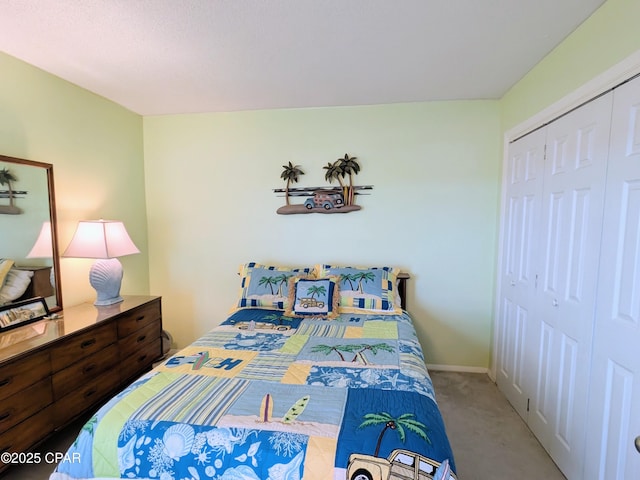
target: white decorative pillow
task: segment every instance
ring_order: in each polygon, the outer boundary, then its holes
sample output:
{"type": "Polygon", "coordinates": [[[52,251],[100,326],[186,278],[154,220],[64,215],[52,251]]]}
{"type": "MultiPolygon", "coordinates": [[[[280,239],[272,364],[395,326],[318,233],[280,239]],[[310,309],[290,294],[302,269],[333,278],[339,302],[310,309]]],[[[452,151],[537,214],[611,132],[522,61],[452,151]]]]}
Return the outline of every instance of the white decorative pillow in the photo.
{"type": "Polygon", "coordinates": [[[23,295],[30,283],[33,275],[33,271],[14,269],[16,268],[11,268],[7,274],[4,284],[0,290],[0,306],[16,299],[23,295]]]}

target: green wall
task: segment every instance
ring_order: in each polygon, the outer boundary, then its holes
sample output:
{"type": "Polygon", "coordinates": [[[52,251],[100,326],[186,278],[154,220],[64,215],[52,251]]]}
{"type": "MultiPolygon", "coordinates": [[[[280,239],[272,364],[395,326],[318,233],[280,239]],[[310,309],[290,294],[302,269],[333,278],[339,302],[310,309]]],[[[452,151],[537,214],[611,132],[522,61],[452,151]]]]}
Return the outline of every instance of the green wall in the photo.
{"type": "Polygon", "coordinates": [[[311,265],[321,262],[367,266],[394,265],[410,273],[409,304],[429,363],[488,367],[492,310],[499,176],[499,109],[496,101],[464,101],[354,107],[282,110],[148,117],[144,119],[145,159],[150,246],[151,290],[165,295],[165,322],[182,346],[221,321],[236,299],[239,288],[238,265],[251,261],[283,265],[311,265]],[[284,163],[299,164],[304,171],[299,186],[326,186],[322,167],[347,153],[358,158],[362,169],[356,178],[358,185],[374,185],[370,195],[357,198],[363,210],[346,214],[277,215],[276,210],[285,203],[272,189],[285,187],[280,177],[284,163]]]}
{"type": "Polygon", "coordinates": [[[537,65],[503,97],[501,102],[503,129],[506,131],[569,94],[595,77],[640,50],[640,37],[638,23],[640,19],[640,0],[609,0],[537,65]]]}
{"type": "MultiPolygon", "coordinates": [[[[121,258],[125,271],[122,290],[128,293],[148,293],[149,277],[146,214],[142,134],[142,118],[120,106],[0,52],[0,154],[54,164],[54,169],[60,248],[64,250],[71,238],[78,220],[101,218],[109,218],[123,220],[132,238],[143,254],[121,258]]],[[[95,293],[88,283],[88,271],[92,260],[61,259],[63,303],[68,306],[95,298],[95,293]]]]}

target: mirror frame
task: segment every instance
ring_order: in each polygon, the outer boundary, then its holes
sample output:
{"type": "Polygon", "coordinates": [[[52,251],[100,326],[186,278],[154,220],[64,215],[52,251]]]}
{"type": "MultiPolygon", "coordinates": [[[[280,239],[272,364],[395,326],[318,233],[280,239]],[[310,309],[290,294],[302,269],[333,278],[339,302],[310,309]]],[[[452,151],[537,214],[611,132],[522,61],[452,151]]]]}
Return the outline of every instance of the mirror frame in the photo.
{"type": "Polygon", "coordinates": [[[46,173],[49,204],[49,215],[51,223],[52,247],[52,261],[54,272],[55,285],[54,290],[56,298],[56,305],[50,307],[48,311],[53,312],[61,311],[63,307],[59,255],[57,228],[57,222],[55,196],[53,168],[52,164],[2,155],[0,155],[0,161],[5,162],[26,165],[35,167],[44,168],[46,173]]]}

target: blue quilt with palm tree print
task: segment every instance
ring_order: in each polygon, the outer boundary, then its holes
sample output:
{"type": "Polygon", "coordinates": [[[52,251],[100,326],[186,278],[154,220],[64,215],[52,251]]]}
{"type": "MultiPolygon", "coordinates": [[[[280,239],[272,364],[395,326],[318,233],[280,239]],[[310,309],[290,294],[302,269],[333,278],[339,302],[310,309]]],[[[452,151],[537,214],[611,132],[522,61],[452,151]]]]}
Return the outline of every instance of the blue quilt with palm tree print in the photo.
{"type": "Polygon", "coordinates": [[[332,321],[286,317],[280,310],[243,309],[113,397],[85,424],[65,458],[75,460],[60,463],[50,480],[113,478],[247,480],[346,480],[456,478],[454,460],[411,318],[405,311],[400,315],[342,314],[332,321]]]}

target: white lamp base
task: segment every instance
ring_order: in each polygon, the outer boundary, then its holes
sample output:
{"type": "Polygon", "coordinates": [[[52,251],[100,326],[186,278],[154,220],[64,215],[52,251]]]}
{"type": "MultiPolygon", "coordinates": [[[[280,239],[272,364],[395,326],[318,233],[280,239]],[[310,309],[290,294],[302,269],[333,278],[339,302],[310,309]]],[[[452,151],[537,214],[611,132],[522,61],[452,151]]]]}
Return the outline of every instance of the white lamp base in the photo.
{"type": "Polygon", "coordinates": [[[120,261],[116,258],[111,259],[104,259],[96,260],[90,269],[89,276],[90,283],[97,293],[97,297],[94,305],[99,306],[110,305],[124,301],[120,294],[120,289],[123,276],[123,269],[120,261]]]}

